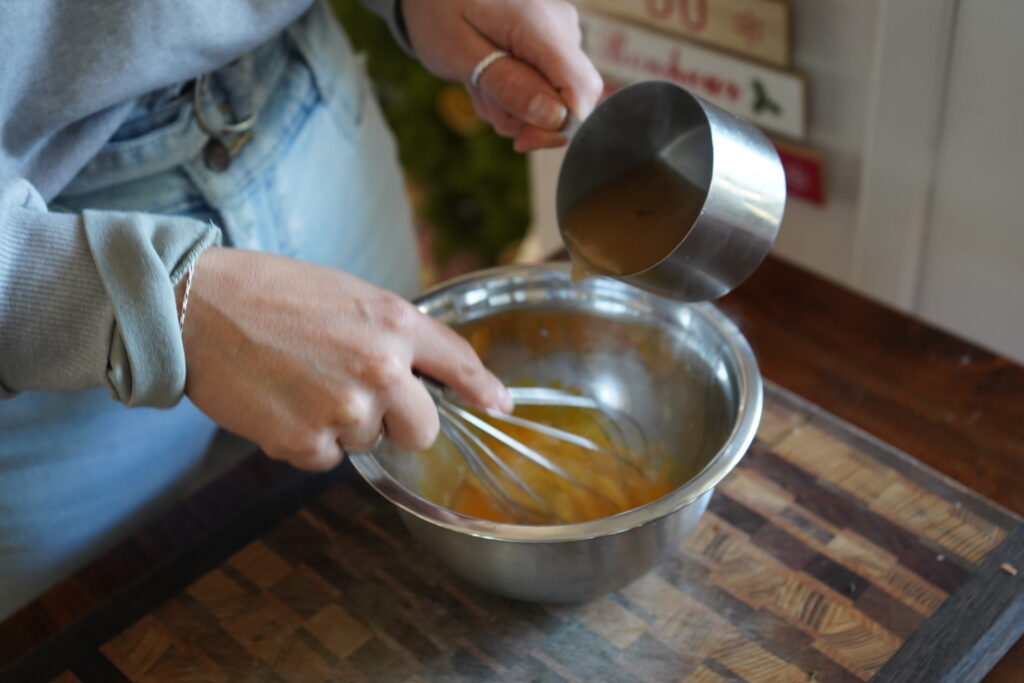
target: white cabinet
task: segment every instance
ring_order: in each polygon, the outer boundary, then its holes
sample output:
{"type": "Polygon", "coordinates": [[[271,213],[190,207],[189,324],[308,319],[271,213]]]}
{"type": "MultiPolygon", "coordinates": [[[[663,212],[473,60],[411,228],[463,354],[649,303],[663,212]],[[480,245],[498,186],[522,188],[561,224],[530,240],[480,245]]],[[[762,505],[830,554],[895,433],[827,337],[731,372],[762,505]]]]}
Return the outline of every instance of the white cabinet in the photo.
{"type": "Polygon", "coordinates": [[[968,0],[960,3],[937,153],[935,174],[915,308],[927,318],[1024,361],[1024,48],[1019,38],[1024,22],[1024,1],[968,0]]]}

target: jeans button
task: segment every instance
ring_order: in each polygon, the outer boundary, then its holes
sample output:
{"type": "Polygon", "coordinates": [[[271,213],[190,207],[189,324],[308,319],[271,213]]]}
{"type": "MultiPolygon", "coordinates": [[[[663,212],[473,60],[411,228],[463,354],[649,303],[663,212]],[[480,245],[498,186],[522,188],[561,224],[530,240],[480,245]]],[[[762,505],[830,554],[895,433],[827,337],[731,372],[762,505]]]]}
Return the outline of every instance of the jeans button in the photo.
{"type": "Polygon", "coordinates": [[[203,159],[206,166],[211,170],[218,173],[227,169],[231,162],[231,155],[228,149],[221,141],[211,138],[203,148],[203,159]]]}

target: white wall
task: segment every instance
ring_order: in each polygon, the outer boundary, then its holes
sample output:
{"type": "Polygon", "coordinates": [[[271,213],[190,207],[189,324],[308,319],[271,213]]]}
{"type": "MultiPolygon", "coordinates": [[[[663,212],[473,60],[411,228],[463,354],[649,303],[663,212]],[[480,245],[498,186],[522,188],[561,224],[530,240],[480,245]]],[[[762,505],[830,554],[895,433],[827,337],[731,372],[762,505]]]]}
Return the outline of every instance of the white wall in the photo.
{"type": "Polygon", "coordinates": [[[1020,37],[1024,21],[1024,1],[962,0],[958,12],[931,204],[920,279],[915,305],[923,316],[1024,360],[1024,49],[1020,37]]]}
{"type": "MultiPolygon", "coordinates": [[[[1024,0],[794,0],[794,67],[808,75],[811,100],[808,143],[825,153],[828,199],[824,207],[790,201],[774,253],[898,308],[918,315],[1024,363],[1024,47],[1018,37],[1024,19],[1024,0]]],[[[542,257],[559,245],[554,216],[554,192],[561,152],[543,152],[531,158],[535,226],[522,251],[525,259],[542,257]]]]}
{"type": "Polygon", "coordinates": [[[864,141],[873,81],[874,37],[882,0],[797,0],[793,5],[794,65],[807,75],[810,99],[808,143],[826,153],[827,205],[820,207],[798,201],[788,201],[783,226],[776,241],[776,252],[814,271],[845,282],[850,279],[850,256],[854,240],[861,181],[864,141]]]}

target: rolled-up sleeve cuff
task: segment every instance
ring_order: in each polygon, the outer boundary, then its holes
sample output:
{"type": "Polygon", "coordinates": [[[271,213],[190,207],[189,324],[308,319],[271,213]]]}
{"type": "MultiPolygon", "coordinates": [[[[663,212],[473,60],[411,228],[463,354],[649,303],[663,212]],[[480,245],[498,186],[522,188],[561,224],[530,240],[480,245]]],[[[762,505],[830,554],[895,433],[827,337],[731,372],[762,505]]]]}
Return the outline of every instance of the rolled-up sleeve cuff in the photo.
{"type": "Polygon", "coordinates": [[[128,406],[171,407],[179,401],[184,392],[186,376],[185,356],[178,323],[174,287],[204,248],[220,243],[221,233],[216,226],[187,218],[134,213],[99,211],[84,211],[83,216],[84,231],[99,275],[112,307],[114,318],[106,376],[109,390],[116,399],[128,406]]]}

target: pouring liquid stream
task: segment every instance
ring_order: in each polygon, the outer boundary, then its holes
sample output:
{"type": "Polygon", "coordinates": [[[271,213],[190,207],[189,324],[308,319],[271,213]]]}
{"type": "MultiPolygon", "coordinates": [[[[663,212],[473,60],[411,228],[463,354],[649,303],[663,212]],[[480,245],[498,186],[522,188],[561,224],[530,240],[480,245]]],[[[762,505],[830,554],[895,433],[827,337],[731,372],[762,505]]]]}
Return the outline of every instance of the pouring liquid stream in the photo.
{"type": "Polygon", "coordinates": [[[706,193],[680,174],[661,158],[655,158],[628,171],[584,196],[571,206],[563,219],[563,236],[573,260],[572,279],[577,282],[590,275],[626,276],[640,272],[655,265],[671,253],[686,235],[701,213],[706,193]]]}

